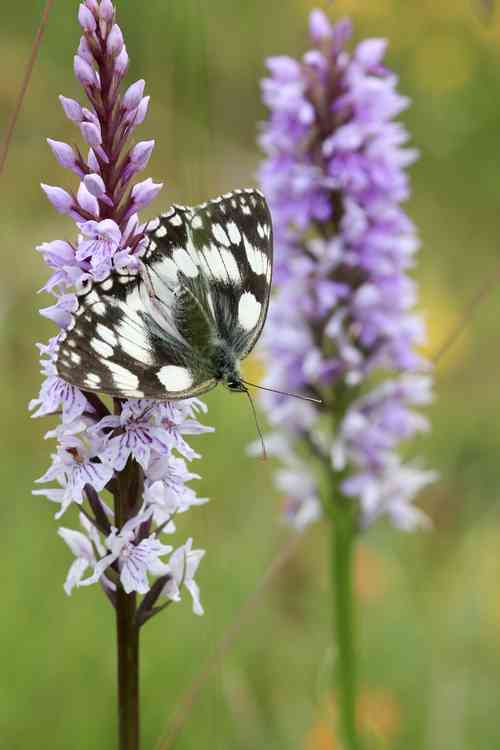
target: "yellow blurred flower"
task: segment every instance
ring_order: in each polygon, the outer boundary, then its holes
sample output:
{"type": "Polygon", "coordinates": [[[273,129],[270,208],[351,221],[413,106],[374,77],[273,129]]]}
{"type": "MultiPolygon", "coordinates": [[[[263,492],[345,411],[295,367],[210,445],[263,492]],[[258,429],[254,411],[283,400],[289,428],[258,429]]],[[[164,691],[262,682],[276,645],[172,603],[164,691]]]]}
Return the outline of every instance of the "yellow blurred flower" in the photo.
{"type": "Polygon", "coordinates": [[[390,574],[386,560],[372,549],[363,544],[358,544],[357,549],[355,563],[355,587],[356,595],[362,600],[366,602],[375,602],[381,600],[388,589],[390,574]]]}
{"type": "MultiPolygon", "coordinates": [[[[388,746],[396,738],[401,728],[401,711],[398,701],[392,693],[386,690],[378,689],[366,689],[361,691],[357,706],[357,720],[359,733],[366,738],[375,739],[384,746],[388,746]]],[[[327,706],[322,710],[322,715],[307,734],[305,739],[304,750],[341,750],[341,745],[335,729],[337,722],[337,713],[336,698],[334,694],[327,706]]]]}
{"type": "Polygon", "coordinates": [[[340,747],[333,735],[333,731],[325,722],[321,722],[311,729],[306,738],[305,747],[304,745],[305,750],[340,750],[340,747]]]}
{"type": "Polygon", "coordinates": [[[265,374],[265,368],[263,360],[258,354],[252,353],[242,364],[242,374],[244,379],[250,382],[259,385],[265,374]]]}
{"type": "Polygon", "coordinates": [[[421,287],[421,309],[425,311],[424,317],[427,331],[427,343],[422,349],[422,354],[429,358],[433,358],[449,341],[449,348],[443,353],[438,362],[439,370],[444,371],[453,369],[462,362],[470,344],[470,335],[467,324],[463,325],[463,329],[451,342],[451,335],[456,332],[460,324],[463,312],[449,292],[444,286],[428,285],[424,283],[421,287]]]}
{"type": "Polygon", "coordinates": [[[400,707],[395,697],[389,691],[381,690],[374,690],[370,691],[366,690],[361,695],[358,704],[358,722],[361,732],[369,737],[373,737],[379,740],[383,740],[387,743],[391,742],[399,733],[401,726],[401,712],[400,707]]]}

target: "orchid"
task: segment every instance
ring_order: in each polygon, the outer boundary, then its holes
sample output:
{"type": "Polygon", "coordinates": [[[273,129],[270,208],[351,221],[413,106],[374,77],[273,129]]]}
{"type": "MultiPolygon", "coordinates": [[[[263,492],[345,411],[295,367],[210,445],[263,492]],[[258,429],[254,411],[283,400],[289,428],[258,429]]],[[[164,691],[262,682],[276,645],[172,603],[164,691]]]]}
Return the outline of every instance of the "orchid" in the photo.
{"type": "Polygon", "coordinates": [[[202,614],[198,586],[193,579],[204,551],[191,551],[191,539],[176,546],[162,543],[162,534],[175,534],[174,516],[204,502],[187,483],[199,476],[187,470],[185,461],[201,457],[183,437],[212,431],[197,419],[207,408],[196,398],[175,404],[138,400],[105,401],[96,393],[84,392],[59,377],[55,365],[56,350],[78,306],[78,294],[120,270],[138,274],[145,245],[145,227],[137,213],[151,203],[163,187],[149,178],[133,183],[134,178],[146,168],[155,145],[153,140],[132,141],[137,128],[144,122],[149,104],[142,78],[122,90],[129,57],[111,0],[85,0],[79,7],[78,19],[83,32],[74,60],[74,71],[87,99],[86,105],[61,95],[60,102],[67,118],[76,125],[86,146],[85,150],[51,138],[47,143],[60,165],[78,177],[77,190],[43,184],[42,188],[55,210],[73,220],[73,238],[43,242],[36,248],[52,272],[42,291],[50,293],[56,301],[39,311],[61,329],[47,344],[39,344],[43,382],[38,395],[29,405],[33,417],[56,415],[60,421],[45,437],[57,440],[50,467],[36,482],[49,485],[33,494],[44,495],[58,507],[56,518],[77,508],[82,531],[63,526],[58,532],[74,557],[64,584],[67,595],[79,588],[99,583],[116,611],[118,628],[120,728],[127,728],[120,742],[129,749],[138,736],[137,682],[139,629],[165,606],[156,606],[160,595],[178,603],[184,585],[194,598],[196,614],[202,614]],[[180,560],[185,561],[185,571],[180,575],[180,560]]]}
{"type": "MultiPolygon", "coordinates": [[[[376,511],[366,499],[365,483],[384,483],[401,442],[428,428],[428,422],[413,407],[426,406],[432,399],[429,367],[417,350],[424,340],[423,322],[414,309],[417,289],[408,272],[413,265],[418,245],[415,229],[400,205],[410,194],[405,168],[417,158],[417,151],[407,147],[408,134],[394,119],[409,104],[396,90],[397,78],[383,63],[386,42],[380,39],[363,40],[350,54],[345,47],[352,31],[348,18],[333,25],[319,9],[311,14],[310,29],[315,48],[304,55],[302,62],[283,56],[268,59],[269,77],[263,81],[263,98],[271,113],[259,140],[267,156],[259,174],[273,213],[276,251],[275,294],[264,338],[268,367],[264,385],[282,391],[301,391],[324,401],[321,406],[266,392],[261,398],[273,427],[288,437],[280,456],[287,464],[297,459],[304,442],[322,455],[326,466],[337,478],[339,492],[357,501],[363,527],[383,513],[395,520],[400,514],[391,514],[391,504],[408,509],[404,528],[420,524],[420,514],[409,512],[416,491],[435,479],[435,474],[416,467],[400,476],[398,486],[376,511]],[[328,410],[335,416],[327,430],[322,416],[328,410]],[[364,483],[351,481],[353,476],[365,477],[364,483]]],[[[302,471],[309,474],[305,497],[319,496],[314,473],[302,461],[302,471]]],[[[298,498],[293,505],[303,520],[302,504],[298,498]]],[[[312,521],[319,514],[305,514],[312,521]]]]}
{"type": "Polygon", "coordinates": [[[174,552],[169,561],[169,568],[171,573],[161,593],[171,601],[179,601],[181,588],[185,586],[191,594],[193,605],[193,612],[198,615],[202,615],[204,611],[201,604],[199,594],[199,588],[194,579],[195,574],[202,558],[205,554],[203,550],[192,550],[192,539],[190,538],[183,547],[174,552]]]}
{"type": "Polygon", "coordinates": [[[113,527],[110,534],[106,539],[106,547],[111,551],[95,564],[93,575],[87,579],[80,581],[79,585],[89,585],[100,580],[104,573],[114,562],[118,561],[120,580],[127,595],[134,591],[141,594],[146,594],[150,589],[147,573],[160,576],[168,572],[169,568],[159,558],[172,551],[172,547],[161,543],[154,534],[140,540],[140,526],[151,518],[151,511],[142,511],[125,523],[123,527],[119,530],[113,527]]]}
{"type": "Polygon", "coordinates": [[[273,431],[269,439],[271,451],[283,464],[276,474],[276,484],[285,497],[285,519],[300,531],[322,516],[331,521],[333,602],[338,650],[336,669],[343,746],[348,750],[359,748],[356,729],[353,630],[352,558],[355,537],[383,515],[405,532],[429,524],[424,514],[413,505],[416,494],[437,477],[416,462],[404,462],[400,455],[401,444],[430,427],[418,410],[431,401],[430,367],[419,352],[425,336],[423,323],[415,308],[418,287],[410,276],[418,247],[415,228],[401,206],[410,193],[406,169],[418,156],[407,144],[408,132],[395,119],[409,104],[397,91],[397,77],[384,65],[385,39],[367,39],[350,51],[347,45],[353,29],[346,18],[333,25],[323,11],[314,10],[309,18],[313,48],[299,61],[284,55],[268,59],[269,76],[262,83],[263,100],[270,113],[259,138],[266,157],[260,169],[261,184],[273,214],[276,258],[275,291],[263,340],[267,371],[263,385],[276,392],[263,391],[262,401],[273,431]],[[310,401],[289,399],[284,392],[302,392],[310,401]]]}

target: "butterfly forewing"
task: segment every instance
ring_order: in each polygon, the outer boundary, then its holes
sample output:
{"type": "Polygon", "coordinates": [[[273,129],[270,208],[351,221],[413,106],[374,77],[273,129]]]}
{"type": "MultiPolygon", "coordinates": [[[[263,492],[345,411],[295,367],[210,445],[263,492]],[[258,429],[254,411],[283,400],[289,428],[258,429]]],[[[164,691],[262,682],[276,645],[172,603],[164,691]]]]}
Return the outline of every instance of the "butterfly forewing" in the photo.
{"type": "Polygon", "coordinates": [[[221,338],[228,342],[238,358],[243,358],[251,351],[261,332],[267,313],[272,274],[272,227],[270,213],[263,195],[259,191],[248,189],[235,191],[193,209],[190,226],[193,243],[199,254],[210,290],[211,309],[221,338]]]}
{"type": "Polygon", "coordinates": [[[57,373],[67,381],[85,390],[101,391],[117,397],[162,399],[183,398],[200,394],[217,384],[211,354],[215,342],[224,341],[237,360],[247,356],[261,333],[267,312],[272,270],[272,233],[270,216],[264,197],[256,190],[240,190],[193,208],[174,206],[168,212],[149,224],[147,234],[148,243],[139,275],[115,274],[78,295],[78,306],[68,330],[63,334],[56,362],[57,373]]]}

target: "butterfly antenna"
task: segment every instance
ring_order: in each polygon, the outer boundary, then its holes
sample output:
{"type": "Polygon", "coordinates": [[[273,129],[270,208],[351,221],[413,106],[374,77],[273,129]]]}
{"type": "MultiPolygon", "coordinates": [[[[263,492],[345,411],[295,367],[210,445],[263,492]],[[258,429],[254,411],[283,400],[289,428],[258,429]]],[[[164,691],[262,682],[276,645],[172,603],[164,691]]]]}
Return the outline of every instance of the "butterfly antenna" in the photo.
{"type": "Polygon", "coordinates": [[[260,439],[262,446],[262,459],[267,461],[267,453],[263,436],[258,420],[257,412],[255,406],[254,402],[250,393],[248,389],[245,388],[244,390],[249,400],[254,417],[255,422],[258,435],[260,439]]]}
{"type": "Polygon", "coordinates": [[[254,384],[244,380],[240,381],[246,385],[247,385],[263,390],[281,395],[292,397],[302,400],[318,404],[322,404],[324,402],[320,399],[319,399],[299,394],[282,391],[275,389],[254,384]]]}

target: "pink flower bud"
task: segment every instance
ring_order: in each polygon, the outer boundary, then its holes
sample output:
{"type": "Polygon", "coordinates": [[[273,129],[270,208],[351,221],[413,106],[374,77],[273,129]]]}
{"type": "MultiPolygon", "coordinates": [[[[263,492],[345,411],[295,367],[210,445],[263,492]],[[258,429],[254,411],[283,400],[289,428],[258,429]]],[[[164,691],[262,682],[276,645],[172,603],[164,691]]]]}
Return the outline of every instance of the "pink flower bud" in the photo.
{"type": "Polygon", "coordinates": [[[129,110],[135,109],[140,104],[144,92],[145,82],[142,78],[134,83],[128,88],[123,96],[123,105],[124,109],[129,110]]]}
{"type": "Polygon", "coordinates": [[[80,104],[75,100],[60,95],[59,98],[64,111],[68,119],[75,122],[80,122],[83,118],[82,108],[80,104]]]}
{"type": "Polygon", "coordinates": [[[100,127],[93,123],[85,122],[80,123],[80,129],[85,140],[90,146],[95,147],[99,146],[102,142],[102,137],[100,127]]]}
{"type": "Polygon", "coordinates": [[[90,9],[86,5],[82,4],[79,7],[78,20],[84,31],[91,33],[95,31],[96,27],[96,21],[94,16],[90,9]]]}
{"type": "Polygon", "coordinates": [[[127,183],[133,175],[145,168],[149,160],[155,144],[154,140],[149,141],[140,142],[135,145],[128,154],[128,158],[121,176],[121,180],[123,184],[127,183]]]}
{"type": "Polygon", "coordinates": [[[82,36],[78,47],[77,54],[83,59],[91,65],[95,62],[94,57],[88,44],[86,38],[82,36]]]}
{"type": "Polygon", "coordinates": [[[78,166],[76,153],[70,145],[65,143],[54,140],[48,138],[47,141],[55,157],[62,166],[76,172],[78,174],[82,174],[82,169],[78,166]]]}
{"type": "Polygon", "coordinates": [[[334,54],[338,54],[352,35],[352,21],[347,17],[341,19],[332,27],[332,32],[333,50],[334,54]]]}
{"type": "Polygon", "coordinates": [[[70,214],[75,207],[73,198],[69,193],[60,187],[47,185],[42,183],[41,186],[49,200],[57,211],[63,214],[70,214]]]}
{"type": "Polygon", "coordinates": [[[356,61],[361,64],[364,68],[369,69],[379,65],[381,63],[387,47],[387,40],[380,38],[370,38],[372,39],[367,39],[358,44],[354,54],[356,61]]]}
{"type": "Polygon", "coordinates": [[[318,42],[326,38],[330,38],[332,35],[332,25],[325,13],[319,9],[315,9],[310,13],[309,28],[312,39],[316,42],[318,42]]]}
{"type": "Polygon", "coordinates": [[[121,30],[118,25],[114,24],[107,38],[106,46],[108,54],[114,56],[118,56],[122,49],[124,45],[123,36],[121,30]]]}
{"type": "Polygon", "coordinates": [[[117,76],[122,77],[124,76],[128,68],[129,62],[129,57],[125,46],[123,46],[122,50],[116,58],[114,62],[114,69],[117,76]]]}
{"type": "Polygon", "coordinates": [[[326,73],[328,66],[328,60],[322,53],[317,50],[310,50],[304,54],[303,60],[305,64],[316,70],[321,73],[326,73]]]}
{"type": "Polygon", "coordinates": [[[300,81],[302,73],[301,68],[297,61],[292,58],[285,55],[276,55],[268,58],[266,62],[267,67],[271,73],[271,75],[281,83],[286,83],[300,81]]]}
{"type": "Polygon", "coordinates": [[[111,22],[114,16],[114,9],[111,0],[101,0],[99,8],[99,16],[102,20],[107,22],[111,22]]]}
{"type": "Polygon", "coordinates": [[[88,154],[87,163],[90,169],[95,173],[100,173],[100,166],[95,153],[91,147],[88,154]]]}
{"type": "Polygon", "coordinates": [[[163,187],[163,183],[154,183],[152,179],[150,178],[136,184],[132,190],[133,208],[133,212],[136,212],[148,205],[153,201],[163,187]]]}
{"type": "Polygon", "coordinates": [[[83,106],[82,111],[85,120],[89,120],[88,121],[93,123],[100,128],[100,124],[99,119],[94,111],[83,106]]]}
{"type": "Polygon", "coordinates": [[[104,150],[101,146],[96,146],[95,149],[97,155],[105,164],[109,164],[110,160],[108,156],[104,150]]]}
{"type": "Polygon", "coordinates": [[[99,216],[99,205],[97,200],[88,190],[83,182],[81,182],[79,187],[77,195],[78,204],[87,212],[94,216],[99,216]]]}
{"type": "Polygon", "coordinates": [[[98,18],[99,10],[99,5],[97,1],[98,0],[85,0],[86,5],[96,18],[97,16],[98,18]]]}
{"type": "Polygon", "coordinates": [[[103,180],[99,175],[94,173],[85,176],[83,182],[86,188],[91,195],[97,198],[100,198],[105,195],[106,191],[105,185],[103,180]]]}
{"type": "Polygon", "coordinates": [[[97,85],[97,81],[94,70],[88,62],[78,55],[75,55],[74,60],[74,72],[77,79],[84,87],[92,87],[97,85]]]}
{"type": "Polygon", "coordinates": [[[142,98],[137,108],[128,112],[126,116],[126,121],[130,124],[132,129],[140,125],[144,120],[146,116],[148,109],[150,98],[151,97],[147,96],[142,98]]]}
{"type": "Polygon", "coordinates": [[[139,171],[145,168],[149,160],[155,145],[154,139],[149,141],[139,142],[133,147],[129,155],[130,163],[134,170],[135,171],[139,171]]]}

